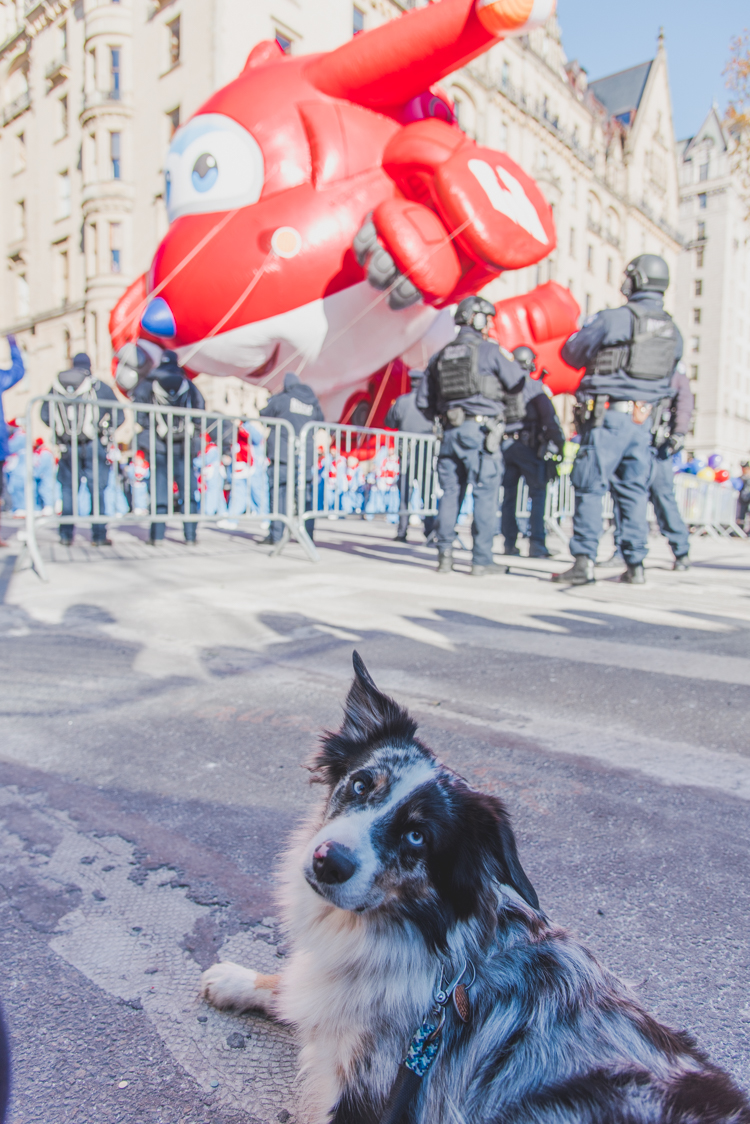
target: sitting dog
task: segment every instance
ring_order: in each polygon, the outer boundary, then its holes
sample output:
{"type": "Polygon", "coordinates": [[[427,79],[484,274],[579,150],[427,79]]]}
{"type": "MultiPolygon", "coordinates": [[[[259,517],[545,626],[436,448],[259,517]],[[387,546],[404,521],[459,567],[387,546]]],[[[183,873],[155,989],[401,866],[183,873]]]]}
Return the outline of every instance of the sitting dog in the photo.
{"type": "Polygon", "coordinates": [[[306,1119],[315,1124],[376,1124],[383,1120],[416,1124],[750,1124],[750,1104],[729,1077],[704,1056],[688,1035],[660,1025],[586,949],[547,920],[520,862],[505,808],[499,799],[472,789],[415,737],[416,722],[374,684],[358,654],[354,653],[355,678],[348,696],[341,731],[324,736],[312,775],[328,787],[324,805],[298,836],[285,861],[283,912],[292,951],[281,976],[267,976],[227,962],[214,965],[203,975],[203,993],[217,1008],[259,1009],[296,1026],[300,1042],[306,1119]]]}

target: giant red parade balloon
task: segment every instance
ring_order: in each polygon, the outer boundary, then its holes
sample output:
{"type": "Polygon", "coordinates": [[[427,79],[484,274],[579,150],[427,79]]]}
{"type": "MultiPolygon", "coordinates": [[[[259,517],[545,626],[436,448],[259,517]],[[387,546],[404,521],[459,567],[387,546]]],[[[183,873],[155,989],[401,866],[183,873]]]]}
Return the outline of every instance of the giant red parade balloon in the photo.
{"type": "MultiPolygon", "coordinates": [[[[287,369],[296,370],[316,389],[328,418],[335,418],[374,373],[422,341],[429,351],[441,346],[452,333],[445,307],[482,288],[504,270],[521,268],[544,259],[557,244],[551,209],[534,182],[507,155],[475,144],[455,125],[451,104],[434,84],[510,34],[524,34],[550,16],[555,0],[440,0],[357,36],[335,51],[317,55],[286,57],[274,41],[254,47],[240,76],[213,95],[175,135],[165,163],[169,228],[147,273],[130,286],[113,311],[109,325],[115,349],[140,340],[175,350],[187,371],[239,377],[275,388],[287,369]]],[[[573,309],[553,290],[536,289],[536,308],[550,307],[549,324],[533,337],[535,349],[575,328],[573,309]]],[[[534,322],[531,303],[526,323],[543,323],[541,313],[534,322]]]]}

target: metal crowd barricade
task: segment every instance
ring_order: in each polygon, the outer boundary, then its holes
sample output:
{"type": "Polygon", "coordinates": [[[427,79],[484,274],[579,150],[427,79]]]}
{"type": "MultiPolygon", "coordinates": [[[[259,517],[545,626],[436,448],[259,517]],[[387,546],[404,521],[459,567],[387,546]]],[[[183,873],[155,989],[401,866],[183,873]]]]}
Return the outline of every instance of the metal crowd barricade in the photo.
{"type": "Polygon", "coordinates": [[[351,516],[367,519],[383,516],[399,517],[404,514],[436,515],[438,502],[436,465],[437,441],[433,435],[420,435],[334,423],[308,422],[301,430],[298,440],[297,485],[298,539],[302,541],[308,538],[304,523],[317,518],[341,519],[351,516]]]}
{"type": "Polygon", "coordinates": [[[307,536],[299,537],[294,509],[295,483],[295,432],[285,419],[259,418],[136,402],[76,399],[53,394],[31,399],[26,414],[25,544],[37,574],[47,580],[36,533],[40,526],[90,526],[106,524],[211,523],[229,519],[243,529],[269,521],[283,522],[286,534],[296,536],[312,561],[317,556],[307,536]],[[70,478],[68,511],[47,515],[37,510],[33,469],[33,434],[36,415],[46,402],[51,435],[70,478]],[[266,433],[253,471],[260,473],[261,493],[267,502],[252,506],[250,480],[246,477],[245,510],[238,511],[224,505],[222,487],[217,483],[211,493],[217,510],[210,510],[208,483],[212,472],[220,474],[222,459],[229,458],[232,470],[231,489],[236,488],[240,429],[246,430],[249,474],[252,425],[266,433]],[[131,502],[127,501],[121,465],[133,470],[140,450],[148,468],[148,486],[139,493],[141,503],[136,506],[132,479],[130,484],[131,502]],[[102,510],[102,471],[107,473],[112,511],[102,510]],[[117,442],[117,430],[133,434],[124,451],[117,442]],[[90,498],[82,509],[80,498],[84,478],[90,498]]]}
{"type": "Polygon", "coordinates": [[[713,538],[737,536],[742,538],[747,537],[737,522],[737,491],[729,484],[719,484],[708,481],[700,480],[691,474],[679,473],[675,475],[675,495],[681,516],[690,529],[692,535],[699,536],[705,534],[713,538]]]}

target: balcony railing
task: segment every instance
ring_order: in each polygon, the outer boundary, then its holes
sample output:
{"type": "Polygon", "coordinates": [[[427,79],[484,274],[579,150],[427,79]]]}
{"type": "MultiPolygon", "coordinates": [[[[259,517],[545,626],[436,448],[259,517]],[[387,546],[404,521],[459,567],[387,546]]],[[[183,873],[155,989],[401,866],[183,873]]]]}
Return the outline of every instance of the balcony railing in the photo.
{"type": "MultiPolygon", "coordinates": [[[[535,102],[522,91],[518,90],[508,79],[503,79],[495,88],[526,114],[530,115],[561,141],[584,163],[590,168],[594,167],[595,159],[594,154],[582,146],[575,130],[570,130],[561,125],[558,117],[552,115],[547,104],[543,102],[535,102]]],[[[479,74],[475,74],[481,82],[484,78],[479,74]]]]}
{"type": "Polygon", "coordinates": [[[2,115],[3,125],[7,124],[31,107],[31,99],[29,91],[25,91],[4,107],[2,115]]]}

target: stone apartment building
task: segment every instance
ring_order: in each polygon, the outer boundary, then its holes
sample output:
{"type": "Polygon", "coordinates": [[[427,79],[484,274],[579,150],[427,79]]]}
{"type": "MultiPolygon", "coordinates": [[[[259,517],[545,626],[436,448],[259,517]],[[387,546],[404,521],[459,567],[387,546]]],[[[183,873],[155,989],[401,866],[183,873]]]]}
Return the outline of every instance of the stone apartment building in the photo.
{"type": "Polygon", "coordinates": [[[723,126],[717,110],[713,106],[695,136],[680,143],[680,228],[685,242],[678,271],[677,302],[678,315],[686,333],[686,364],[698,405],[692,438],[695,450],[705,455],[720,451],[736,469],[738,461],[750,458],[750,225],[747,200],[742,197],[737,175],[732,173],[732,141],[723,126]]]}
{"type": "MultiPolygon", "coordinates": [[[[129,282],[146,270],[167,223],[163,182],[164,157],[172,134],[214,90],[238,74],[252,45],[274,36],[286,51],[305,53],[329,48],[423,0],[357,0],[137,0],[0,0],[0,254],[0,332],[15,331],[29,358],[29,375],[5,400],[8,413],[20,412],[30,393],[42,393],[76,350],[88,349],[101,376],[109,374],[111,354],[107,326],[110,309],[129,282]]],[[[618,303],[623,264],[640,251],[662,252],[674,270],[679,255],[677,163],[672,126],[666,54],[662,40],[652,61],[590,84],[582,67],[566,59],[555,19],[543,30],[502,43],[445,82],[463,128],[480,142],[505,150],[536,178],[555,209],[559,247],[539,266],[500,278],[488,290],[492,300],[515,294],[553,277],[571,288],[585,313],[618,303]]],[[[227,399],[226,389],[203,377],[214,405],[227,399]]]]}

